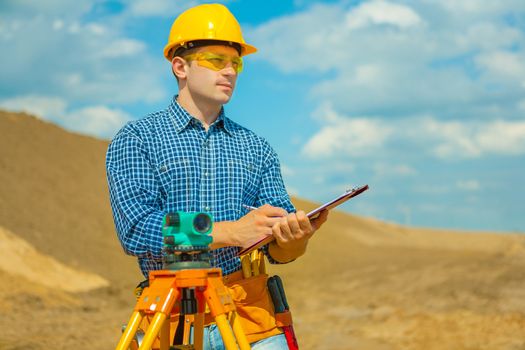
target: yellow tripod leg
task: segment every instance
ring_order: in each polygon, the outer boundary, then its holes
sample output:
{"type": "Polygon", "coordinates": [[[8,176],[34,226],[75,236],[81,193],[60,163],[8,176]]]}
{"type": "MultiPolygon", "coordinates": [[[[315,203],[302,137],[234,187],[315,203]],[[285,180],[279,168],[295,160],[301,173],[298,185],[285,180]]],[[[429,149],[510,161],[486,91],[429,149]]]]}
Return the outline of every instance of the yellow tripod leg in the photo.
{"type": "Polygon", "coordinates": [[[249,344],[242,328],[239,320],[235,311],[234,310],[231,314],[230,324],[231,322],[233,330],[233,331],[238,343],[240,350],[247,350],[251,349],[249,344]]]}
{"type": "Polygon", "coordinates": [[[236,350],[238,349],[236,341],[233,333],[225,314],[221,314],[216,316],[215,320],[219,329],[221,335],[226,349],[229,350],[236,350]]]}
{"type": "Polygon", "coordinates": [[[167,317],[164,313],[159,312],[155,314],[150,326],[148,328],[141,345],[138,350],[151,350],[152,345],[156,338],[167,317]]]}
{"type": "Polygon", "coordinates": [[[129,347],[137,331],[143,316],[140,311],[134,311],[126,328],[115,350],[127,350],[129,347]]]}
{"type": "Polygon", "coordinates": [[[129,347],[139,327],[143,317],[142,313],[136,310],[132,315],[120,340],[115,350],[127,350],[129,347]]]}
{"type": "Polygon", "coordinates": [[[166,319],[163,324],[160,331],[160,350],[169,350],[170,346],[170,320],[166,319]]]}

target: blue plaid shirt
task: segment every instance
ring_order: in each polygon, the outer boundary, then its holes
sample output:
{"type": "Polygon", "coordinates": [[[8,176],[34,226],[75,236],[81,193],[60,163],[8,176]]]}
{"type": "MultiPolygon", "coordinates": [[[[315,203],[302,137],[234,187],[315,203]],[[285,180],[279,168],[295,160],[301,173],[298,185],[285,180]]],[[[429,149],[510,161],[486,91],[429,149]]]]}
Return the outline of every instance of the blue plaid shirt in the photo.
{"type": "MultiPolygon", "coordinates": [[[[278,157],[267,141],[227,118],[222,109],[216,121],[206,131],[199,120],[193,117],[178,104],[175,97],[167,109],[151,114],[140,120],[130,122],[119,131],[109,146],[106,158],[106,166],[112,211],[119,239],[126,253],[137,256],[143,274],[147,277],[150,270],[161,269],[162,221],[165,213],[179,211],[189,212],[204,211],[210,213],[216,222],[237,220],[247,213],[242,205],[260,206],[266,203],[282,208],[289,212],[295,211],[283,184],[278,157]]],[[[239,247],[225,247],[213,251],[215,266],[222,268],[224,275],[241,269],[237,254],[239,247]]],[[[271,263],[276,263],[269,255],[265,246],[265,252],[271,263]]]]}

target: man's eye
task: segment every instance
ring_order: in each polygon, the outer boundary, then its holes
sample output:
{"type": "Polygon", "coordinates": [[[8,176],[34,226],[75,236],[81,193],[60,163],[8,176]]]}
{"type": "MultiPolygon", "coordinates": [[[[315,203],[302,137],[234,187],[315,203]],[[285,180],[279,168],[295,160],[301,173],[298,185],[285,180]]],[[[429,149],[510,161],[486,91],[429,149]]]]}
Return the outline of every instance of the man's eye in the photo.
{"type": "Polygon", "coordinates": [[[224,60],[220,58],[211,58],[209,59],[208,60],[208,61],[214,64],[221,64],[224,60]]]}

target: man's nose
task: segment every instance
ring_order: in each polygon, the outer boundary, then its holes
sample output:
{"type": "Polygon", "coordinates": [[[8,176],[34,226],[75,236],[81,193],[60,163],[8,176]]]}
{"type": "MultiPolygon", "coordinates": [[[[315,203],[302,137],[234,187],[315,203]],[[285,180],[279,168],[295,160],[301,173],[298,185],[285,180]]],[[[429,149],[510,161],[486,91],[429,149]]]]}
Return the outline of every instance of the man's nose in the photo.
{"type": "Polygon", "coordinates": [[[237,71],[234,69],[232,64],[230,63],[228,63],[228,65],[222,69],[223,74],[228,75],[237,75],[237,71]]]}
{"type": "Polygon", "coordinates": [[[228,63],[222,70],[222,72],[227,74],[228,75],[237,75],[237,73],[233,66],[232,62],[228,62],[228,63]]]}

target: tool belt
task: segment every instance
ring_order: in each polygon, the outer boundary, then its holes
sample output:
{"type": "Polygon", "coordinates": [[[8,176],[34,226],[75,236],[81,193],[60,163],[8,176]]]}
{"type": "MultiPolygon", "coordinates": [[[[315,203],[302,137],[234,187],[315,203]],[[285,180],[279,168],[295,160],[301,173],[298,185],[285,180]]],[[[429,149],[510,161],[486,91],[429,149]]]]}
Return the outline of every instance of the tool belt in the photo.
{"type": "MultiPolygon", "coordinates": [[[[225,277],[224,282],[232,297],[240,320],[241,325],[249,343],[282,333],[277,324],[274,312],[274,308],[267,287],[268,274],[261,274],[247,278],[243,277],[242,271],[237,271],[225,277]]],[[[206,312],[205,317],[205,326],[214,322],[210,314],[206,312]]]]}
{"type": "MultiPolygon", "coordinates": [[[[252,253],[250,259],[241,258],[242,265],[242,269],[227,275],[223,276],[223,281],[231,296],[234,302],[239,320],[249,344],[282,333],[282,328],[293,324],[289,310],[276,314],[274,305],[267,286],[268,276],[265,272],[263,252],[254,252],[258,255],[252,253]],[[249,268],[247,261],[249,261],[249,268]]],[[[170,316],[170,328],[173,333],[177,326],[179,319],[178,314],[170,316]]],[[[213,325],[214,319],[207,308],[204,318],[205,326],[213,325]]],[[[135,290],[135,294],[138,298],[142,291],[147,286],[142,281],[135,290]]],[[[149,317],[145,317],[140,328],[146,330],[149,317]]],[[[170,334],[171,340],[174,334],[170,334]]]]}

